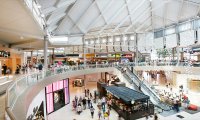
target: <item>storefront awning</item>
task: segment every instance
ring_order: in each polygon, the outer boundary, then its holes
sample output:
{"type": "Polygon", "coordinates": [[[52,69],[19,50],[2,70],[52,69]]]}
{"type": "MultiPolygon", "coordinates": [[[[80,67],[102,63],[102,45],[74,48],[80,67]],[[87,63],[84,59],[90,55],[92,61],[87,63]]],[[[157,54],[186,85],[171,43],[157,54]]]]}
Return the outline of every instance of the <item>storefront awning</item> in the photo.
{"type": "Polygon", "coordinates": [[[105,88],[107,91],[108,92],[112,94],[113,96],[117,97],[117,98],[122,100],[128,104],[131,104],[133,102],[145,101],[149,99],[149,96],[146,95],[137,91],[131,89],[126,87],[109,86],[107,86],[105,87],[105,88]]]}

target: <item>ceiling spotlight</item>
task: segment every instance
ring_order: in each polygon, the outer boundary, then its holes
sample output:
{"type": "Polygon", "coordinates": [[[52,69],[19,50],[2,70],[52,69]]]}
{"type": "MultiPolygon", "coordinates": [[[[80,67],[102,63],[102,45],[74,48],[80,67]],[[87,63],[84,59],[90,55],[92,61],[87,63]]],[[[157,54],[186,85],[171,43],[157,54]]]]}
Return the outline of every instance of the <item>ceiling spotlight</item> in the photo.
{"type": "Polygon", "coordinates": [[[132,40],[136,39],[135,38],[133,35],[129,38],[132,40]]]}
{"type": "Polygon", "coordinates": [[[126,41],[127,39],[126,35],[125,37],[124,35],[123,40],[126,41]]]}
{"type": "Polygon", "coordinates": [[[40,14],[40,15],[43,19],[45,16],[44,14],[40,14]]]}
{"type": "Polygon", "coordinates": [[[98,40],[97,38],[96,43],[99,44],[99,39],[98,40]]]}
{"type": "Polygon", "coordinates": [[[88,43],[88,41],[85,41],[86,46],[88,43]]]}
{"type": "Polygon", "coordinates": [[[120,38],[118,37],[114,40],[119,41],[120,41],[120,38]]]}
{"type": "Polygon", "coordinates": [[[20,36],[20,39],[23,40],[25,38],[22,36],[20,36]]]}
{"type": "Polygon", "coordinates": [[[90,44],[94,44],[94,41],[92,40],[91,39],[90,44]]]}
{"type": "Polygon", "coordinates": [[[104,39],[103,38],[102,43],[106,43],[106,39],[104,39]]]}
{"type": "Polygon", "coordinates": [[[37,4],[37,7],[39,8],[43,7],[41,5],[37,4]]]}
{"type": "Polygon", "coordinates": [[[113,39],[111,38],[109,38],[109,42],[113,42],[113,39]]]}

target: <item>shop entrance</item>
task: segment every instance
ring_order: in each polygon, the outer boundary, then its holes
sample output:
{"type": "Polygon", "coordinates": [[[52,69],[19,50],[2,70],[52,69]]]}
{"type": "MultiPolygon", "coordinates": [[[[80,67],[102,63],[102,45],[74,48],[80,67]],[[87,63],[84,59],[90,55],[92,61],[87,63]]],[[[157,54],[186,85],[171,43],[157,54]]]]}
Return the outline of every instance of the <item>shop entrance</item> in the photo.
{"type": "Polygon", "coordinates": [[[64,106],[65,106],[65,101],[64,90],[63,89],[55,92],[54,93],[54,111],[58,110],[59,109],[64,106]]]}

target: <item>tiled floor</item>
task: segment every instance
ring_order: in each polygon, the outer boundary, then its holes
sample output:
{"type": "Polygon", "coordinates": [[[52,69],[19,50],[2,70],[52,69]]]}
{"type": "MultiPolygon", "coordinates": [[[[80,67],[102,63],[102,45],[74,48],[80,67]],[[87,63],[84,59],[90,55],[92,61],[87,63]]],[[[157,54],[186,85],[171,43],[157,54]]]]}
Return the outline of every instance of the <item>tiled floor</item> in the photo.
{"type": "MultiPolygon", "coordinates": [[[[53,113],[48,116],[48,120],[66,120],[66,118],[70,120],[76,119],[77,120],[92,120],[89,109],[86,110],[81,113],[81,115],[77,115],[75,111],[72,111],[72,105],[70,104],[53,113]]],[[[180,120],[182,119],[176,116],[179,115],[183,116],[182,120],[199,120],[200,118],[200,113],[192,114],[190,114],[184,111],[182,111],[178,113],[173,113],[173,110],[172,112],[173,114],[165,117],[160,114],[158,114],[158,118],[161,120],[180,120]]],[[[71,98],[74,98],[75,95],[79,96],[82,95],[83,97],[84,93],[84,88],[78,87],[80,88],[74,88],[70,87],[71,98]]],[[[164,87],[166,83],[165,82],[165,78],[161,76],[158,76],[157,79],[158,84],[161,84],[157,87],[160,87],[160,89],[164,87]]],[[[114,111],[112,109],[111,113],[110,120],[118,120],[118,114],[114,111]]],[[[96,84],[92,83],[91,83],[87,85],[87,88],[90,88],[92,90],[96,89],[96,84]]],[[[96,105],[94,105],[95,109],[95,115],[94,120],[98,120],[97,113],[98,112],[97,109],[96,105]]],[[[152,85],[153,80],[150,78],[146,77],[145,79],[147,79],[152,85]]],[[[149,120],[153,120],[153,116],[148,118],[149,120]]],[[[146,118],[142,118],[138,120],[146,120],[146,118]]],[[[195,94],[192,95],[195,96],[195,94]]],[[[198,101],[197,99],[196,101],[198,101]]],[[[71,100],[72,102],[72,99],[71,100]]]]}
{"type": "MultiPolygon", "coordinates": [[[[64,107],[53,113],[48,116],[48,120],[71,120],[75,119],[78,120],[98,120],[98,111],[97,104],[94,104],[93,102],[94,109],[95,107],[94,118],[92,119],[91,116],[90,111],[89,109],[83,110],[83,112],[79,115],[74,111],[72,109],[72,102],[70,102],[70,104],[65,106],[66,107],[64,107]]],[[[78,87],[72,88],[70,85],[70,101],[72,101],[72,99],[76,96],[74,95],[79,96],[84,96],[84,88],[78,87]]],[[[118,120],[118,114],[113,110],[111,110],[111,111],[110,119],[108,120],[118,120]]],[[[87,87],[88,88],[92,91],[94,91],[96,88],[96,83],[94,82],[88,82],[87,87]]]]}

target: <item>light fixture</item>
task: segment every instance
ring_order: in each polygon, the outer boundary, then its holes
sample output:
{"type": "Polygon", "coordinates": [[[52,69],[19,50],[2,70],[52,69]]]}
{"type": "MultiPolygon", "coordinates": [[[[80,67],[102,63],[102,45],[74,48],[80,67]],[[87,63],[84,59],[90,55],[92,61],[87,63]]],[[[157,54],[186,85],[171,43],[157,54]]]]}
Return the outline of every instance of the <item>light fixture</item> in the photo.
{"type": "Polygon", "coordinates": [[[22,36],[20,36],[20,39],[23,40],[25,38],[22,36]]]}
{"type": "Polygon", "coordinates": [[[115,41],[119,42],[120,41],[120,37],[116,37],[115,41]]]}
{"type": "Polygon", "coordinates": [[[102,43],[106,43],[106,39],[104,39],[103,38],[102,43]]]}
{"type": "Polygon", "coordinates": [[[92,40],[91,39],[90,44],[94,44],[94,41],[92,40]]]}
{"type": "Polygon", "coordinates": [[[88,41],[85,41],[85,44],[88,44],[88,41]]]}
{"type": "Polygon", "coordinates": [[[97,38],[96,43],[99,44],[99,39],[98,40],[97,38]]]}
{"type": "Polygon", "coordinates": [[[135,38],[133,35],[129,38],[132,40],[136,39],[135,38]]]}
{"type": "Polygon", "coordinates": [[[40,15],[43,19],[45,16],[44,14],[40,14],[40,15]]]}
{"type": "Polygon", "coordinates": [[[109,38],[109,42],[113,42],[113,39],[111,38],[109,38]]]}
{"type": "Polygon", "coordinates": [[[67,43],[68,41],[68,37],[64,36],[51,36],[53,37],[49,37],[51,38],[49,39],[51,43],[67,43]]]}
{"type": "Polygon", "coordinates": [[[41,8],[42,6],[39,4],[37,4],[37,8],[41,8]]]}
{"type": "Polygon", "coordinates": [[[126,35],[125,37],[124,35],[123,40],[126,41],[127,39],[126,35]]]}
{"type": "Polygon", "coordinates": [[[133,100],[132,99],[131,104],[134,104],[136,102],[133,100]]]}

